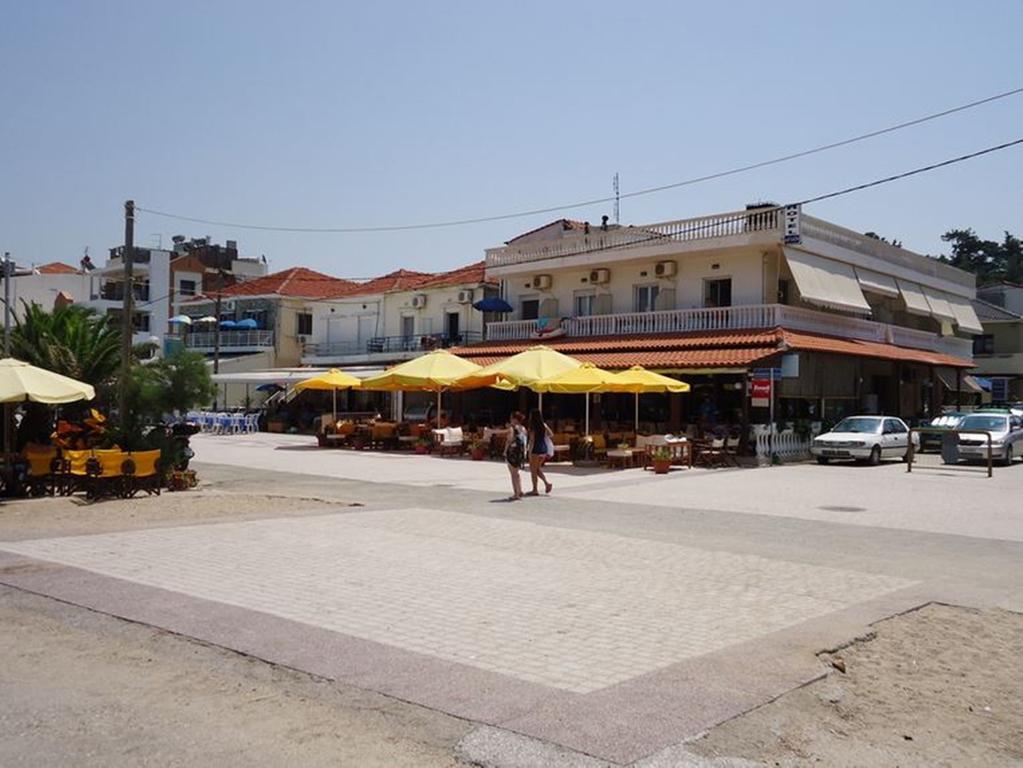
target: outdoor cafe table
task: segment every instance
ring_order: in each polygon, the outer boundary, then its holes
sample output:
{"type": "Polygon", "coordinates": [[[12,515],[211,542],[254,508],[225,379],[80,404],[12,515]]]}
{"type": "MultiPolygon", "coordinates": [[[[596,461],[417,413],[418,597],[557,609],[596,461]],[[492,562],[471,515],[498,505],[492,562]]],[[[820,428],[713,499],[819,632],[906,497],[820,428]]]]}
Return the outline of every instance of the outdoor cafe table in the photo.
{"type": "Polygon", "coordinates": [[[681,437],[679,438],[667,438],[663,442],[656,444],[648,444],[647,448],[647,452],[661,448],[667,448],[673,464],[682,464],[690,468],[693,468],[693,443],[686,438],[681,437]]]}

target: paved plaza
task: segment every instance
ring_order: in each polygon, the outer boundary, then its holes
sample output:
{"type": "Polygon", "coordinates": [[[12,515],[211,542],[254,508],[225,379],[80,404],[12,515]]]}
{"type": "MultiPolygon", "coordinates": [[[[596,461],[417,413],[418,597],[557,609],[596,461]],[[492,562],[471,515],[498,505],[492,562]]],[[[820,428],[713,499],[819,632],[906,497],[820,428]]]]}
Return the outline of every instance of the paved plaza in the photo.
{"type": "Polygon", "coordinates": [[[555,494],[507,504],[507,470],[497,462],[315,449],[306,437],[261,435],[195,439],[199,471],[212,493],[254,492],[292,497],[286,512],[236,520],[224,513],[201,523],[142,525],[91,535],[1,536],[0,582],[449,713],[478,725],[466,744],[469,757],[501,764],[501,752],[531,749],[624,765],[647,758],[826,673],[815,653],[863,634],[876,621],[931,601],[1022,609],[1023,526],[1015,499],[1023,467],[999,469],[990,481],[978,471],[943,468],[931,459],[909,475],[901,463],[878,467],[800,465],[766,469],[688,470],[657,478],[648,472],[553,468],[555,494]],[[359,506],[303,509],[295,497],[336,498],[359,506]]]}

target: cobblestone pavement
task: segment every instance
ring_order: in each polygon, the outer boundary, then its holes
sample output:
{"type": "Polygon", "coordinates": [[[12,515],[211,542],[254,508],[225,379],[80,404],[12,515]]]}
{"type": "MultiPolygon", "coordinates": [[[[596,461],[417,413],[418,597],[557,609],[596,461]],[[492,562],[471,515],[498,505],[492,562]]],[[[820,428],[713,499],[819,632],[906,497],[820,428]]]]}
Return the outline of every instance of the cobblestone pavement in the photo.
{"type": "Polygon", "coordinates": [[[511,520],[489,519],[431,509],[403,509],[158,529],[0,544],[12,552],[266,613],[568,691],[586,693],[909,586],[912,582],[892,577],[591,532],[573,531],[511,520]]]}

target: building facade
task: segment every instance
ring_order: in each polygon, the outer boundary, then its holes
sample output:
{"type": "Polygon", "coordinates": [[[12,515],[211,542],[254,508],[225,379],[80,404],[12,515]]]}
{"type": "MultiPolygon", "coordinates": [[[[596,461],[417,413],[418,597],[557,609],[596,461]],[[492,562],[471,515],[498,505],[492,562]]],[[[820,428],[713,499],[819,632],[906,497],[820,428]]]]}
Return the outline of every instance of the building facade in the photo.
{"type": "Polygon", "coordinates": [[[746,392],[752,375],[779,368],[785,374],[774,392],[778,417],[829,422],[854,412],[882,412],[910,417],[931,414],[946,398],[946,381],[958,382],[972,365],[972,336],[982,330],[971,303],[975,295],[974,276],[940,262],[810,216],[797,209],[757,205],[741,211],[647,225],[623,226],[559,220],[486,251],[486,274],[515,311],[509,319],[487,323],[485,342],[457,350],[482,364],[540,342],[605,367],[622,368],[635,364],[674,374],[694,384],[693,397],[671,398],[671,413],[661,414],[671,427],[714,411],[723,421],[767,421],[767,410],[752,406],[746,392]]]}
{"type": "Polygon", "coordinates": [[[973,353],[977,375],[990,382],[991,401],[998,404],[1023,402],[1023,286],[1004,282],[978,289],[974,306],[982,324],[983,332],[975,336],[973,353]]]}

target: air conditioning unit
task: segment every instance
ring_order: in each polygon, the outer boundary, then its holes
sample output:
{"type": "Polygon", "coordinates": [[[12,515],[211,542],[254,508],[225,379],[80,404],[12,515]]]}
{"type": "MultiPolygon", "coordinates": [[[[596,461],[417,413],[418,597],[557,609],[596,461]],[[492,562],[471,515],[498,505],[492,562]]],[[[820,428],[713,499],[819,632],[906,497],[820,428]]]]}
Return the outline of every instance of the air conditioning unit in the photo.
{"type": "Polygon", "coordinates": [[[460,290],[457,295],[457,302],[461,304],[467,304],[472,303],[473,299],[473,290],[460,290]]]}
{"type": "Polygon", "coordinates": [[[417,294],[412,297],[411,304],[413,308],[420,309],[426,307],[427,297],[425,294],[417,294]]]}
{"type": "Polygon", "coordinates": [[[549,289],[552,284],[552,280],[551,275],[545,274],[533,276],[532,285],[534,289],[545,290],[549,289]]]}
{"type": "Polygon", "coordinates": [[[610,270],[605,268],[592,270],[589,275],[589,282],[592,284],[605,284],[609,282],[610,278],[610,270]]]}
{"type": "Polygon", "coordinates": [[[677,272],[677,265],[675,261],[663,261],[656,263],[654,271],[655,275],[660,278],[667,278],[674,277],[677,272]]]}

